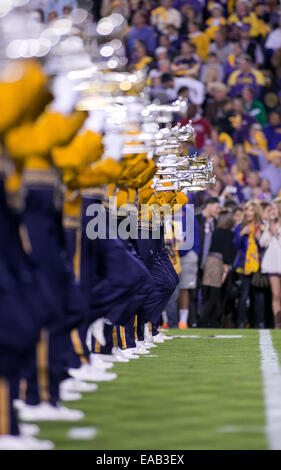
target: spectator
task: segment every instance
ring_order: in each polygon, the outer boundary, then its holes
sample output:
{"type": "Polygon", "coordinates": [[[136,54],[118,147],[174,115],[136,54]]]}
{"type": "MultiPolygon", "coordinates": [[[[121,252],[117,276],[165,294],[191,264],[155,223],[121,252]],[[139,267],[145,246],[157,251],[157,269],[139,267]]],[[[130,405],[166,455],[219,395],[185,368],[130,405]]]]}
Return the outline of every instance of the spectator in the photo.
{"type": "Polygon", "coordinates": [[[249,201],[254,199],[254,189],[258,187],[260,182],[259,175],[257,171],[250,171],[248,177],[248,184],[247,186],[243,188],[243,194],[245,201],[249,201]]]}
{"type": "MultiPolygon", "coordinates": [[[[200,249],[200,244],[198,227],[198,223],[196,217],[194,219],[194,243],[192,248],[179,250],[181,265],[181,272],[179,276],[180,281],[179,285],[180,289],[179,296],[179,328],[184,329],[188,327],[188,320],[190,320],[189,324],[193,327],[197,326],[196,309],[196,305],[194,306],[196,295],[196,290],[198,266],[198,257],[200,249]],[[190,311],[190,307],[194,308],[190,311]],[[190,318],[189,317],[189,311],[190,313],[190,318]]],[[[186,217],[186,211],[190,210],[188,206],[184,206],[183,210],[182,227],[183,234],[187,233],[187,229],[186,224],[188,219],[186,217]]],[[[182,241],[186,242],[186,234],[182,241]]]]}
{"type": "Polygon", "coordinates": [[[108,16],[114,13],[119,13],[125,17],[126,18],[128,18],[130,13],[129,3],[128,0],[117,0],[119,1],[113,0],[102,0],[102,4],[100,12],[101,16],[101,17],[108,16]]]}
{"type": "Polygon", "coordinates": [[[281,200],[280,198],[273,201],[272,208],[272,216],[267,224],[265,229],[260,239],[260,245],[265,248],[265,251],[262,262],[261,267],[262,272],[268,275],[270,283],[272,295],[272,308],[274,315],[274,325],[276,329],[281,329],[281,200]]]}
{"type": "Polygon", "coordinates": [[[262,131],[262,127],[257,123],[253,123],[249,129],[249,138],[244,141],[244,147],[246,152],[250,158],[251,162],[251,169],[256,170],[262,170],[266,168],[268,164],[267,155],[267,142],[265,137],[262,131]]]}
{"type": "Polygon", "coordinates": [[[239,61],[240,57],[242,57],[244,53],[243,52],[242,46],[238,43],[234,43],[232,47],[232,51],[227,58],[227,59],[224,65],[225,73],[226,78],[229,78],[231,74],[239,68],[239,61]]]}
{"type": "Polygon", "coordinates": [[[281,13],[279,13],[279,18],[278,27],[271,32],[268,37],[265,43],[265,48],[272,51],[273,50],[277,50],[275,49],[281,48],[281,13]]]}
{"type": "Polygon", "coordinates": [[[207,85],[210,83],[217,82],[222,82],[224,77],[224,70],[223,66],[219,62],[215,53],[210,53],[206,61],[203,65],[201,70],[200,79],[202,81],[207,85]]]}
{"type": "Polygon", "coordinates": [[[227,96],[228,90],[227,86],[223,83],[219,82],[215,82],[210,84],[208,88],[209,93],[212,98],[208,101],[205,112],[206,117],[213,125],[217,125],[219,118],[225,119],[224,105],[228,100],[227,96]]]}
{"type": "Polygon", "coordinates": [[[188,22],[188,26],[189,40],[190,40],[195,44],[196,48],[196,52],[199,57],[204,61],[205,61],[208,55],[209,51],[209,39],[206,33],[200,31],[200,26],[198,22],[193,20],[188,22]]]}
{"type": "Polygon", "coordinates": [[[174,0],[173,4],[174,8],[175,8],[182,11],[182,9],[186,6],[187,6],[193,10],[194,10],[195,14],[197,15],[201,13],[202,9],[202,1],[198,0],[174,0]]]}
{"type": "Polygon", "coordinates": [[[171,69],[176,76],[187,76],[197,78],[199,73],[200,65],[201,67],[201,62],[199,58],[195,53],[196,48],[194,44],[188,41],[182,41],[181,46],[181,55],[175,58],[172,65],[171,64],[171,69]]]}
{"type": "Polygon", "coordinates": [[[189,3],[185,3],[181,6],[180,10],[182,18],[182,22],[181,27],[179,31],[179,33],[182,38],[186,38],[188,35],[188,22],[191,21],[196,21],[198,15],[195,9],[189,3]]]}
{"type": "Polygon", "coordinates": [[[221,288],[225,281],[229,271],[235,258],[235,254],[233,240],[234,234],[232,230],[234,224],[233,215],[231,211],[227,209],[223,209],[219,215],[217,225],[212,235],[210,250],[205,262],[202,286],[204,286],[203,293],[202,302],[200,310],[200,326],[207,327],[219,327],[222,314],[222,296],[221,288]]]}
{"type": "Polygon", "coordinates": [[[233,100],[232,107],[232,111],[228,117],[229,122],[232,127],[232,137],[234,144],[240,143],[244,143],[249,137],[250,126],[255,123],[255,120],[245,112],[243,99],[241,95],[237,95],[233,100]]]}
{"type": "Polygon", "coordinates": [[[128,49],[129,57],[132,58],[136,40],[141,40],[146,46],[148,54],[153,54],[156,47],[156,36],[154,31],[152,27],[146,25],[146,15],[144,11],[138,11],[133,17],[132,23],[133,25],[130,29],[127,35],[127,45],[128,49]]]}
{"type": "Polygon", "coordinates": [[[239,0],[236,2],[235,11],[228,17],[228,25],[232,25],[235,23],[241,22],[244,24],[250,24],[250,36],[254,38],[258,37],[260,34],[260,25],[257,17],[255,13],[251,12],[250,3],[246,0],[239,0]]]}
{"type": "Polygon", "coordinates": [[[243,209],[237,206],[237,207],[233,209],[233,213],[234,227],[236,227],[236,225],[242,223],[243,213],[243,209]]]}
{"type": "Polygon", "coordinates": [[[266,113],[265,108],[261,101],[257,100],[254,96],[254,89],[248,86],[246,86],[242,89],[241,93],[244,101],[244,107],[248,114],[257,120],[261,125],[262,126],[266,125],[267,121],[266,113]]]}
{"type": "Polygon", "coordinates": [[[273,196],[278,196],[281,188],[281,151],[279,150],[273,150],[268,153],[268,157],[271,163],[262,171],[260,173],[260,177],[268,179],[273,196]]]}
{"type": "Polygon", "coordinates": [[[244,199],[242,188],[239,184],[238,181],[236,181],[232,172],[228,170],[225,170],[223,174],[223,182],[225,186],[225,190],[226,194],[230,194],[232,195],[232,199],[238,204],[243,203],[244,199]],[[236,191],[233,190],[235,189],[236,191]]]}
{"type": "Polygon", "coordinates": [[[224,64],[227,60],[228,56],[229,57],[233,50],[233,45],[228,42],[226,38],[226,34],[224,30],[220,29],[214,33],[214,39],[210,46],[209,50],[210,54],[212,52],[216,54],[218,59],[221,64],[224,64]]]}
{"type": "Polygon", "coordinates": [[[264,128],[264,133],[267,140],[267,146],[268,150],[273,150],[277,148],[279,143],[280,141],[281,143],[281,119],[279,113],[274,110],[270,112],[268,120],[270,122],[264,128]]]}
{"type": "Polygon", "coordinates": [[[58,17],[62,17],[65,13],[63,11],[65,7],[69,8],[70,12],[74,10],[78,7],[77,0],[47,0],[44,10],[44,12],[45,22],[49,22],[58,17]]]}
{"type": "Polygon", "coordinates": [[[216,225],[216,219],[218,218],[220,211],[220,202],[218,198],[214,197],[215,198],[211,197],[206,200],[202,212],[197,215],[197,219],[199,232],[200,248],[198,263],[199,263],[199,269],[201,269],[201,274],[211,245],[211,237],[216,225]]]}
{"type": "Polygon", "coordinates": [[[261,47],[257,42],[256,40],[251,39],[250,35],[250,31],[251,27],[249,23],[247,24],[243,24],[241,25],[240,34],[240,44],[245,54],[249,55],[251,58],[252,62],[260,66],[264,63],[264,56],[261,47]]]}
{"type": "Polygon", "coordinates": [[[134,69],[136,70],[140,70],[146,67],[148,67],[152,65],[152,63],[153,59],[147,55],[147,50],[144,42],[138,40],[135,42],[134,53],[135,61],[134,65],[134,69]]]}
{"type": "Polygon", "coordinates": [[[264,78],[261,72],[253,68],[251,60],[251,57],[247,55],[244,55],[239,58],[239,69],[233,72],[232,73],[229,78],[228,83],[230,87],[230,96],[233,97],[241,92],[245,86],[250,86],[254,91],[255,97],[258,97],[265,83],[264,78]]]}
{"type": "Polygon", "coordinates": [[[206,139],[210,137],[211,130],[211,126],[208,120],[202,116],[199,107],[194,104],[190,104],[188,108],[188,114],[187,119],[181,120],[181,124],[184,125],[188,123],[191,118],[192,124],[194,128],[195,134],[196,145],[197,149],[201,149],[205,144],[206,139]]]}
{"type": "Polygon", "coordinates": [[[156,27],[158,32],[162,34],[168,34],[168,28],[167,30],[168,25],[173,24],[178,30],[181,25],[181,16],[178,10],[172,7],[172,0],[161,0],[161,6],[151,11],[151,24],[156,27]]]}
{"type": "MultiPolygon", "coordinates": [[[[262,177],[260,186],[261,188],[261,195],[262,195],[261,199],[266,202],[271,202],[272,198],[270,184],[269,180],[265,178],[263,178],[262,177]]],[[[264,221],[264,216],[263,219],[264,221]]]]}
{"type": "Polygon", "coordinates": [[[205,94],[204,91],[204,87],[199,81],[189,77],[174,77],[170,74],[167,73],[163,74],[161,79],[163,88],[166,92],[169,97],[170,101],[176,100],[178,91],[181,87],[186,86],[189,90],[189,98],[191,103],[196,105],[200,105],[203,103],[205,94]]]}
{"type": "Polygon", "coordinates": [[[247,309],[247,301],[249,296],[254,309],[254,323],[255,328],[264,328],[264,296],[263,289],[253,286],[251,282],[255,273],[259,272],[261,260],[261,249],[259,244],[259,240],[261,236],[261,209],[257,202],[250,201],[245,205],[242,223],[237,225],[235,229],[234,245],[238,252],[234,264],[237,269],[239,279],[241,283],[241,288],[239,293],[238,306],[238,317],[237,324],[238,328],[245,328],[248,320],[247,309]]]}
{"type": "Polygon", "coordinates": [[[223,8],[221,4],[217,3],[213,3],[211,7],[210,8],[211,13],[211,17],[208,18],[205,23],[206,25],[206,32],[210,40],[213,40],[216,32],[218,31],[221,26],[225,26],[226,24],[226,20],[223,15],[223,8]]]}

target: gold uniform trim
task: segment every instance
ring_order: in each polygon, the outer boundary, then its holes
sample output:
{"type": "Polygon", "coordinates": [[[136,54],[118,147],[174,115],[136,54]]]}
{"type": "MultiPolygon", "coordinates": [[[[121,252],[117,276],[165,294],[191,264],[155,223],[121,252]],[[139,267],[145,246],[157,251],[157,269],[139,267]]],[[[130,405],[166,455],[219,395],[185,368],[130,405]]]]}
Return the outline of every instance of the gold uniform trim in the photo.
{"type": "Polygon", "coordinates": [[[10,401],[9,384],[7,380],[7,379],[3,378],[0,378],[0,435],[9,435],[10,433],[10,401]]]}
{"type": "Polygon", "coordinates": [[[76,231],[76,244],[75,253],[73,259],[73,267],[75,279],[78,282],[80,282],[81,274],[81,254],[82,236],[82,232],[80,228],[76,231]]]}
{"type": "Polygon", "coordinates": [[[88,361],[84,353],[84,352],[81,340],[79,335],[79,331],[77,329],[73,329],[71,332],[71,338],[73,345],[74,349],[76,353],[80,358],[82,364],[84,364],[88,363],[88,361]]]}
{"type": "Polygon", "coordinates": [[[138,319],[137,315],[135,315],[134,324],[134,336],[135,340],[138,340],[137,330],[138,324],[138,319]]]}
{"type": "Polygon", "coordinates": [[[118,347],[118,335],[116,326],[114,326],[112,334],[113,336],[113,345],[114,347],[118,347]]]}
{"type": "Polygon", "coordinates": [[[124,326],[120,326],[120,332],[122,345],[122,349],[126,349],[127,347],[126,343],[125,328],[124,326]]]}
{"type": "Polygon", "coordinates": [[[43,328],[40,334],[40,339],[37,345],[36,352],[37,358],[38,380],[40,401],[47,402],[50,400],[49,387],[49,334],[47,329],[43,328]]]}

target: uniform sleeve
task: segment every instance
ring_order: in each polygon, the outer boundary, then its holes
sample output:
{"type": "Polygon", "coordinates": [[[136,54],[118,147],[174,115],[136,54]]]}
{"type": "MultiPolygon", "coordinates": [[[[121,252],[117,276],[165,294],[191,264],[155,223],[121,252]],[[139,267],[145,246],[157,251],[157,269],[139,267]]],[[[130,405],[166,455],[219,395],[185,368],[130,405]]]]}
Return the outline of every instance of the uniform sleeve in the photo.
{"type": "MultiPolygon", "coordinates": [[[[24,63],[20,62],[14,64],[14,71],[12,68],[12,76],[13,80],[0,81],[0,107],[1,111],[0,116],[0,132],[4,133],[14,126],[19,125],[22,120],[29,117],[28,112],[33,108],[37,108],[40,103],[41,103],[42,97],[46,96],[46,90],[47,78],[39,64],[34,61],[27,61],[24,63]],[[21,76],[18,80],[14,79],[14,74],[21,76]],[[35,102],[37,106],[33,106],[35,102]]],[[[43,98],[43,105],[45,102],[43,98]]]]}
{"type": "Polygon", "coordinates": [[[78,169],[96,161],[100,159],[103,152],[102,135],[90,131],[86,131],[76,135],[72,140],[68,146],[60,147],[55,147],[52,151],[52,158],[55,165],[61,169],[70,168],[76,168],[78,169]]]}
{"type": "Polygon", "coordinates": [[[120,164],[113,159],[109,158],[97,162],[86,168],[82,171],[74,178],[70,181],[69,186],[73,188],[78,188],[83,189],[96,187],[112,183],[116,183],[121,174],[122,168],[120,164]]]}
{"type": "Polygon", "coordinates": [[[42,156],[48,156],[55,145],[67,145],[82,125],[87,115],[87,113],[76,111],[69,116],[64,116],[58,113],[45,112],[33,123],[23,125],[13,129],[7,133],[5,140],[6,147],[11,157],[16,159],[28,157],[30,155],[34,154],[42,156]]]}

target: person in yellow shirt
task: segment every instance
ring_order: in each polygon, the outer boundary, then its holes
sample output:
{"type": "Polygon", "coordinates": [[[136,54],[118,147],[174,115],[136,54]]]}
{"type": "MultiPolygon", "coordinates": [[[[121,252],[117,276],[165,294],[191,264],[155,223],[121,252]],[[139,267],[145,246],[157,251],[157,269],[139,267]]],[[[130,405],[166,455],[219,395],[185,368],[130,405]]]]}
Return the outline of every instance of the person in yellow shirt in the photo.
{"type": "Polygon", "coordinates": [[[227,22],[223,15],[223,6],[218,3],[214,3],[210,8],[211,13],[211,17],[208,18],[205,23],[206,25],[206,29],[205,31],[208,36],[210,40],[213,40],[216,32],[220,29],[221,26],[226,26],[227,22]]]}
{"type": "Polygon", "coordinates": [[[235,7],[235,11],[230,15],[227,22],[230,26],[236,23],[241,22],[244,24],[250,24],[251,27],[250,32],[250,37],[256,38],[261,34],[261,30],[260,23],[255,13],[251,12],[250,3],[246,0],[238,0],[235,7]]]}
{"type": "Polygon", "coordinates": [[[189,21],[188,24],[189,40],[195,44],[196,48],[196,52],[199,57],[204,61],[206,60],[209,52],[209,47],[210,43],[208,35],[205,33],[200,31],[200,26],[198,22],[196,21],[189,21]]]}
{"type": "Polygon", "coordinates": [[[153,60],[152,57],[148,56],[146,46],[144,42],[140,40],[136,40],[134,48],[136,61],[133,67],[133,69],[137,71],[141,70],[146,67],[149,67],[153,60]]]}

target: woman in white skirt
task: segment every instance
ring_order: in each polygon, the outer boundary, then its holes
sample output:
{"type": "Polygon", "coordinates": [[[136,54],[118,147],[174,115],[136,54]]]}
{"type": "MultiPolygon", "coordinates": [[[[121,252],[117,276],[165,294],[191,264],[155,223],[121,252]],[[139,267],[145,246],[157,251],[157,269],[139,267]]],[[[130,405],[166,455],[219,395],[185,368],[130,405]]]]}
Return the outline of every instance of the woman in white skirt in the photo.
{"type": "Polygon", "coordinates": [[[260,245],[265,248],[265,251],[261,266],[262,272],[268,274],[272,293],[272,307],[274,315],[274,320],[275,328],[281,329],[281,198],[276,198],[272,204],[272,215],[260,239],[260,245]]]}

